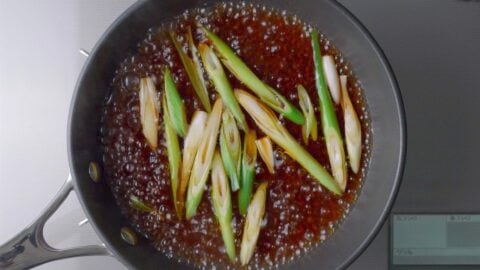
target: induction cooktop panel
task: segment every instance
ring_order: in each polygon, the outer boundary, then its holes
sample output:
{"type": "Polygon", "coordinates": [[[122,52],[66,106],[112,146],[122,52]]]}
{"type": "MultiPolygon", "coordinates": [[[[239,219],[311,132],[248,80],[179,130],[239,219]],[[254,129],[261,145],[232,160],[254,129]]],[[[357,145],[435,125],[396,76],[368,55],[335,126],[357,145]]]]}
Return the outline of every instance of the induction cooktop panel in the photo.
{"type": "MultiPolygon", "coordinates": [[[[406,110],[408,140],[406,166],[402,184],[393,210],[393,214],[435,214],[480,213],[480,197],[477,193],[480,189],[479,152],[480,124],[480,1],[449,1],[445,0],[429,1],[408,0],[400,1],[385,0],[353,1],[340,1],[365,24],[383,49],[392,66],[400,86],[406,110]]],[[[390,236],[392,231],[389,220],[380,233],[367,250],[349,269],[387,269],[391,262],[390,254],[391,246],[390,236]]],[[[411,266],[407,269],[426,269],[411,266]]]]}

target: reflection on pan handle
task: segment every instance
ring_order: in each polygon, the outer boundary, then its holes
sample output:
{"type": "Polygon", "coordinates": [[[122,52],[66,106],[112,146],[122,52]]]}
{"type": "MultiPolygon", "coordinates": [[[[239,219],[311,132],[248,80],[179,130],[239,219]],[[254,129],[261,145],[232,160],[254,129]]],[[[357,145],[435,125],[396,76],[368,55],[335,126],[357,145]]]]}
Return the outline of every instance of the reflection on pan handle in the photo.
{"type": "Polygon", "coordinates": [[[113,255],[103,246],[87,246],[75,248],[63,249],[57,249],[50,246],[45,240],[43,232],[44,225],[51,216],[59,207],[73,189],[71,175],[69,177],[55,197],[35,221],[21,232],[5,243],[0,246],[0,269],[10,270],[19,269],[27,269],[48,262],[61,259],[80,256],[103,255],[113,255]]]}

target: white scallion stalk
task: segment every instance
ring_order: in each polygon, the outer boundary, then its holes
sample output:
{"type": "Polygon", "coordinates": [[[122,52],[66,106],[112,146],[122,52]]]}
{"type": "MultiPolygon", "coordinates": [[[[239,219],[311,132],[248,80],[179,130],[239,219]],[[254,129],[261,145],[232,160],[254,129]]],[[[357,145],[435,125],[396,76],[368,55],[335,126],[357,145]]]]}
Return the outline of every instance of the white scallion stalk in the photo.
{"type": "Polygon", "coordinates": [[[326,81],[331,94],[333,100],[335,104],[339,105],[340,103],[341,93],[339,80],[339,76],[337,71],[335,62],[333,56],[330,55],[326,55],[322,57],[323,65],[326,81]]]}
{"type": "Polygon", "coordinates": [[[262,220],[264,216],[265,211],[265,207],[267,195],[267,182],[263,182],[258,188],[252,199],[248,208],[242,238],[240,255],[240,259],[242,266],[247,265],[253,255],[260,232],[262,220]]]}
{"type": "Polygon", "coordinates": [[[333,128],[329,127],[324,128],[325,137],[325,141],[330,163],[332,168],[332,174],[335,179],[342,190],[345,191],[347,180],[347,173],[345,160],[345,152],[343,148],[343,143],[341,138],[337,132],[333,128]]]}
{"type": "Polygon", "coordinates": [[[156,149],[158,145],[158,125],[160,105],[159,105],[156,88],[152,78],[147,77],[141,79],[140,84],[139,98],[140,102],[140,116],[142,128],[142,132],[145,137],[147,142],[152,149],[156,149]]]}
{"type": "Polygon", "coordinates": [[[273,148],[271,140],[268,136],[266,136],[262,138],[255,141],[258,151],[262,159],[266,165],[268,170],[271,174],[274,174],[275,170],[274,169],[274,165],[273,148]]]}
{"type": "Polygon", "coordinates": [[[185,194],[188,183],[190,177],[192,166],[205,130],[208,114],[203,111],[196,111],[193,115],[188,131],[183,143],[183,149],[182,153],[183,159],[181,171],[180,176],[180,181],[177,194],[177,198],[178,208],[180,212],[183,212],[185,201],[185,194]]]}
{"type": "Polygon", "coordinates": [[[234,236],[232,230],[232,212],[231,193],[227,178],[219,152],[217,150],[214,155],[212,167],[211,179],[212,183],[212,192],[211,190],[212,203],[214,207],[214,213],[219,223],[222,236],[227,254],[231,261],[235,262],[235,245],[234,236]]]}
{"type": "Polygon", "coordinates": [[[342,107],[344,114],[344,122],[345,138],[349,159],[349,163],[354,173],[358,173],[360,165],[362,148],[362,142],[361,125],[357,114],[349,97],[347,89],[347,75],[341,75],[340,78],[342,90],[342,107]]]}
{"type": "Polygon", "coordinates": [[[187,192],[186,211],[186,218],[189,219],[194,216],[202,197],[206,183],[211,167],[220,127],[223,105],[221,99],[217,99],[207,120],[205,129],[193,165],[187,192]]]}
{"type": "Polygon", "coordinates": [[[302,138],[307,145],[310,137],[316,142],[318,135],[317,118],[316,120],[313,104],[305,88],[300,84],[296,86],[297,88],[300,106],[305,118],[305,122],[302,126],[302,138]]]}

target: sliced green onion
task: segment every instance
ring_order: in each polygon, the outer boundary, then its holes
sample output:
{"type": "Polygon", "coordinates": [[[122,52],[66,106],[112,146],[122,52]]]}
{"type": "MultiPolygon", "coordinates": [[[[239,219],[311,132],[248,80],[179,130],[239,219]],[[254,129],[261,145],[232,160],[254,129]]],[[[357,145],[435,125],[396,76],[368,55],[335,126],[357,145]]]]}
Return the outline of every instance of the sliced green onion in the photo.
{"type": "Polygon", "coordinates": [[[255,166],[257,158],[257,149],[255,143],[256,138],[256,134],[254,130],[249,130],[245,135],[244,139],[244,143],[242,156],[241,177],[241,187],[239,191],[238,197],[239,203],[239,210],[240,214],[245,215],[252,196],[253,182],[255,174],[255,166]]]}
{"type": "Polygon", "coordinates": [[[269,137],[267,136],[266,136],[262,138],[255,141],[260,156],[266,165],[268,170],[271,174],[274,174],[274,165],[273,148],[272,143],[269,137]]]}
{"type": "Polygon", "coordinates": [[[243,266],[247,265],[251,258],[255,250],[256,245],[260,232],[262,220],[264,216],[267,194],[267,182],[262,182],[258,188],[248,208],[248,212],[246,217],[245,222],[242,238],[240,256],[240,261],[243,266]]]}
{"type": "Polygon", "coordinates": [[[334,107],[325,81],[322,63],[322,58],[319,43],[317,31],[312,31],[311,35],[313,52],[313,57],[315,68],[315,77],[318,94],[320,98],[320,106],[322,127],[328,154],[333,176],[338,183],[343,192],[346,186],[347,175],[345,157],[345,153],[342,139],[334,107]]]}
{"type": "Polygon", "coordinates": [[[187,131],[187,127],[186,112],[185,107],[175,84],[170,71],[166,66],[164,74],[164,79],[166,99],[169,117],[171,121],[173,127],[176,131],[179,136],[185,137],[187,131]]]}
{"type": "Polygon", "coordinates": [[[332,174],[334,178],[337,182],[342,190],[343,192],[346,187],[347,178],[346,163],[345,153],[342,139],[334,129],[330,128],[325,128],[324,131],[326,146],[329,159],[332,169],[332,174]]]}
{"type": "Polygon", "coordinates": [[[252,91],[260,97],[260,99],[273,109],[295,123],[301,125],[303,124],[305,120],[301,112],[295,107],[283,96],[271,87],[258,78],[253,72],[235,53],[227,44],[211,31],[203,27],[201,28],[206,34],[208,38],[213,44],[216,50],[219,54],[223,63],[232,74],[252,91]]]}
{"type": "Polygon", "coordinates": [[[154,208],[148,205],[141,200],[141,199],[134,195],[130,195],[130,205],[137,210],[143,212],[153,212],[155,211],[154,208]]]}
{"type": "Polygon", "coordinates": [[[236,191],[240,188],[239,179],[240,166],[241,156],[241,141],[240,134],[233,116],[229,110],[225,110],[222,115],[222,125],[220,133],[220,144],[221,156],[228,176],[230,180],[231,186],[232,191],[236,191]]]}
{"type": "Polygon", "coordinates": [[[234,96],[233,91],[226,75],[220,62],[218,58],[213,51],[208,45],[204,44],[200,44],[199,47],[200,54],[205,68],[218,93],[219,93],[225,105],[231,112],[237,121],[239,126],[243,130],[247,130],[246,122],[245,117],[239,105],[234,96]]]}
{"type": "Polygon", "coordinates": [[[203,75],[203,71],[197,48],[194,43],[192,32],[190,26],[188,29],[187,35],[187,39],[190,49],[192,55],[192,59],[195,66],[200,84],[201,89],[197,91],[197,94],[208,113],[209,111],[210,113],[211,109],[210,100],[208,94],[206,83],[203,75]]]}
{"type": "Polygon", "coordinates": [[[223,240],[225,245],[226,251],[231,261],[235,262],[235,247],[234,238],[231,225],[232,219],[232,209],[230,189],[227,177],[221,159],[220,154],[217,149],[215,152],[213,160],[211,177],[212,183],[212,191],[211,193],[214,210],[215,215],[219,223],[223,240]]]}
{"type": "Polygon", "coordinates": [[[271,110],[262,102],[252,95],[245,91],[241,90],[235,90],[235,94],[238,100],[241,105],[253,119],[259,128],[278,145],[285,150],[288,155],[299,163],[303,167],[322,185],[335,194],[341,194],[342,190],[332,177],[315,158],[302,147],[292,136],[280,122],[272,110],[271,110]]]}
{"type": "Polygon", "coordinates": [[[212,111],[209,115],[207,121],[200,145],[196,154],[192,169],[188,188],[186,206],[186,218],[189,219],[194,216],[203,194],[207,179],[211,166],[215,148],[217,141],[220,125],[223,107],[221,99],[218,99],[214,104],[212,111]]]}
{"type": "Polygon", "coordinates": [[[340,87],[339,76],[337,71],[335,62],[333,56],[329,55],[326,55],[322,57],[323,66],[325,78],[333,100],[337,105],[340,103],[341,93],[340,87]]]}
{"type": "Polygon", "coordinates": [[[345,139],[349,158],[349,162],[353,172],[357,173],[359,170],[361,158],[362,147],[362,143],[361,125],[357,114],[349,97],[347,89],[347,75],[341,75],[340,79],[342,91],[342,106],[344,113],[344,121],[345,139]]]}
{"type": "Polygon", "coordinates": [[[181,157],[179,144],[177,135],[173,127],[173,123],[171,121],[170,116],[167,110],[166,98],[164,94],[162,99],[163,113],[163,118],[165,129],[165,136],[169,167],[171,184],[174,205],[177,213],[178,217],[181,217],[180,209],[178,209],[177,196],[176,198],[178,188],[179,176],[180,169],[181,165],[181,157]]]}
{"type": "Polygon", "coordinates": [[[187,34],[187,39],[192,56],[191,58],[185,53],[181,45],[178,41],[176,35],[172,32],[170,32],[170,37],[179,56],[191,83],[200,101],[205,109],[209,112],[211,111],[211,106],[206,85],[204,80],[202,68],[201,68],[197,53],[197,50],[193,41],[192,33],[189,27],[187,34]]]}
{"type": "Polygon", "coordinates": [[[305,88],[300,84],[297,87],[298,94],[300,106],[306,120],[302,127],[302,137],[306,145],[308,143],[310,136],[315,141],[317,140],[318,136],[317,120],[316,119],[313,105],[309,96],[305,88]]]}
{"type": "Polygon", "coordinates": [[[140,117],[142,128],[142,132],[148,144],[152,149],[156,149],[158,145],[158,125],[159,103],[157,97],[157,92],[152,77],[141,78],[140,83],[139,99],[140,101],[140,117]]]}
{"type": "Polygon", "coordinates": [[[188,184],[194,160],[202,139],[205,128],[208,115],[205,111],[196,111],[193,115],[188,131],[183,143],[183,150],[182,154],[183,158],[182,166],[180,176],[180,181],[179,186],[177,192],[177,201],[179,212],[182,213],[184,208],[185,200],[185,194],[188,184]]]}

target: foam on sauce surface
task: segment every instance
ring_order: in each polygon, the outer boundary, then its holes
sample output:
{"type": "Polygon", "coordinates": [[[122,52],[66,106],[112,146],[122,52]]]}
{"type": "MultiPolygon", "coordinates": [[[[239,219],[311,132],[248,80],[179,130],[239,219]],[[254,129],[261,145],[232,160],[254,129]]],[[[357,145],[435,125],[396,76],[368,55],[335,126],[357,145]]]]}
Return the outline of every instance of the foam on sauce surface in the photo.
{"type": "MultiPolygon", "coordinates": [[[[159,146],[154,152],[149,148],[142,134],[139,116],[138,84],[140,78],[147,75],[156,77],[157,91],[162,92],[164,66],[168,65],[172,71],[177,86],[186,106],[189,120],[195,110],[202,109],[179,58],[166,32],[166,25],[148,31],[144,40],[140,42],[136,53],[120,62],[112,83],[111,95],[106,102],[101,137],[104,148],[104,170],[107,181],[121,210],[135,229],[151,241],[153,246],[168,256],[194,266],[209,269],[213,266],[235,268],[240,266],[229,262],[225,252],[219,228],[213,214],[209,189],[204,195],[196,215],[189,221],[181,221],[176,217],[172,200],[163,126],[160,116],[159,146]],[[142,213],[129,206],[129,197],[132,193],[158,210],[154,214],[142,213]]],[[[250,268],[277,266],[298,258],[326,239],[341,222],[355,201],[365,175],[369,157],[370,133],[368,115],[362,92],[347,62],[328,40],[321,34],[322,53],[334,55],[339,73],[349,75],[349,94],[362,123],[363,141],[362,169],[356,176],[350,169],[346,192],[340,197],[333,196],[278,147],[274,148],[276,173],[271,176],[259,157],[257,162],[255,188],[261,180],[269,182],[266,212],[255,253],[249,264],[250,268]]],[[[315,86],[312,53],[309,33],[310,27],[295,17],[266,8],[246,5],[222,4],[210,9],[189,10],[172,23],[178,36],[184,36],[189,25],[195,29],[195,22],[201,23],[215,32],[230,45],[260,78],[275,88],[298,106],[295,84],[303,83],[314,103],[318,121],[318,97],[315,86]]],[[[301,139],[301,127],[282,119],[287,128],[323,166],[330,170],[325,146],[322,137],[306,146],[301,139]]],[[[232,198],[234,216],[233,225],[238,256],[244,219],[238,213],[236,193],[232,198]]],[[[193,31],[197,43],[205,39],[200,31],[193,31]]],[[[343,122],[340,107],[336,107],[338,118],[343,133],[343,122]]],[[[236,79],[229,75],[233,87],[244,88],[236,79]]],[[[209,91],[213,102],[215,91],[210,84],[209,91]]],[[[251,128],[256,126],[247,115],[251,128]]],[[[186,41],[182,39],[183,46],[187,50],[186,41]]]]}

